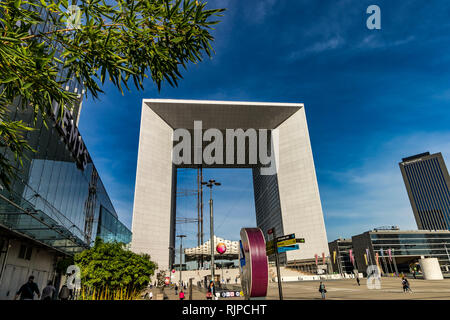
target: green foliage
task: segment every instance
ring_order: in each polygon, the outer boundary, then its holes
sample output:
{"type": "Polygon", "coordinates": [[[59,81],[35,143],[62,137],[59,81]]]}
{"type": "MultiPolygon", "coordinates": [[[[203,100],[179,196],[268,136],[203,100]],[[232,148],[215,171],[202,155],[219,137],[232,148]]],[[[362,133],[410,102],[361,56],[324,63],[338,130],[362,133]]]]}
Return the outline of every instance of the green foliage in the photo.
{"type": "Polygon", "coordinates": [[[141,290],[147,286],[156,267],[156,264],[150,260],[150,256],[145,254],[136,254],[124,248],[124,244],[115,242],[110,243],[104,242],[100,239],[97,239],[93,247],[80,253],[75,256],[75,262],[80,268],[82,285],[87,287],[94,288],[98,291],[108,287],[110,291],[125,288],[129,291],[137,291],[141,290]]]}
{"type": "MultiPolygon", "coordinates": [[[[14,154],[14,161],[18,161],[22,165],[22,157],[19,155],[25,150],[33,151],[24,138],[23,133],[32,129],[23,124],[22,121],[5,121],[6,117],[0,112],[0,149],[9,149],[14,154]]],[[[11,178],[15,175],[14,167],[10,164],[11,160],[2,152],[0,155],[0,181],[9,189],[11,178]]]]}
{"type": "MultiPolygon", "coordinates": [[[[35,121],[40,114],[45,122],[52,113],[52,103],[71,108],[77,101],[77,95],[65,90],[66,85],[70,79],[76,79],[95,99],[102,91],[101,87],[107,79],[123,93],[123,87],[129,89],[129,81],[138,89],[143,89],[143,80],[150,76],[159,89],[164,81],[175,87],[182,77],[180,68],[186,68],[188,63],[197,63],[213,53],[211,43],[214,39],[210,33],[211,27],[219,21],[213,20],[221,15],[224,9],[206,9],[206,4],[196,0],[82,0],[74,1],[78,5],[80,25],[71,25],[66,22],[72,22],[68,0],[48,0],[32,1],[0,0],[0,122],[9,122],[2,128],[1,134],[9,139],[4,146],[18,158],[29,148],[26,142],[20,136],[27,128],[10,122],[6,116],[8,106],[15,105],[33,110],[35,121]],[[51,29],[36,32],[35,29],[44,25],[42,17],[48,15],[51,19],[51,29]]],[[[8,186],[12,176],[12,164],[5,159],[0,159],[1,181],[4,185],[8,186]]]]}
{"type": "Polygon", "coordinates": [[[56,270],[58,273],[65,274],[69,266],[74,265],[74,259],[72,256],[68,256],[68,257],[58,261],[56,265],[56,270]]]}

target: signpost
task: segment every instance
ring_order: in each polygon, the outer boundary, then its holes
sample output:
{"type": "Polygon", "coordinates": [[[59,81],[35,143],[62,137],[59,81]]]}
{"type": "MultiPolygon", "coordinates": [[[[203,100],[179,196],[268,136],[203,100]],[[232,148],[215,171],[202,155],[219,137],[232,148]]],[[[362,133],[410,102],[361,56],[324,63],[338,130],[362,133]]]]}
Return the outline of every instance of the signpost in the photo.
{"type": "Polygon", "coordinates": [[[277,250],[278,253],[281,253],[293,250],[297,250],[299,249],[299,245],[297,244],[294,245],[278,247],[277,250]]]}
{"type": "Polygon", "coordinates": [[[295,245],[296,244],[296,240],[295,238],[293,239],[286,240],[282,241],[278,241],[277,244],[278,249],[280,247],[295,245]]]}
{"type": "Polygon", "coordinates": [[[274,240],[272,240],[272,245],[273,251],[275,251],[276,259],[277,276],[279,292],[279,299],[282,300],[283,300],[283,295],[282,290],[281,279],[279,263],[279,259],[278,250],[275,250],[275,246],[276,240],[278,240],[278,238],[276,238],[275,228],[270,228],[272,229],[268,230],[268,234],[272,234],[272,236],[274,240]]]}
{"type": "Polygon", "coordinates": [[[282,288],[279,261],[279,253],[282,253],[293,250],[298,250],[299,248],[298,243],[305,243],[305,238],[295,238],[295,234],[290,234],[278,237],[276,237],[275,228],[268,229],[268,234],[272,234],[272,240],[266,242],[266,252],[267,256],[275,254],[276,258],[277,277],[278,281],[279,295],[279,299],[283,300],[282,288]]]}

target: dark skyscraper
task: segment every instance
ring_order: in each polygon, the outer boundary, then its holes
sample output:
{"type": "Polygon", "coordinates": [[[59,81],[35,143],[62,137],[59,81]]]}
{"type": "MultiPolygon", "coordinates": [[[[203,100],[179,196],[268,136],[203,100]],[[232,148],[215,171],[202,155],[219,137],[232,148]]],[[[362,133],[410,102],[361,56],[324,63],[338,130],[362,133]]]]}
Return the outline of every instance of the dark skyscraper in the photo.
{"type": "Polygon", "coordinates": [[[441,153],[431,154],[427,152],[420,154],[405,158],[399,164],[417,224],[419,229],[426,230],[450,230],[450,178],[443,158],[441,153]]]}

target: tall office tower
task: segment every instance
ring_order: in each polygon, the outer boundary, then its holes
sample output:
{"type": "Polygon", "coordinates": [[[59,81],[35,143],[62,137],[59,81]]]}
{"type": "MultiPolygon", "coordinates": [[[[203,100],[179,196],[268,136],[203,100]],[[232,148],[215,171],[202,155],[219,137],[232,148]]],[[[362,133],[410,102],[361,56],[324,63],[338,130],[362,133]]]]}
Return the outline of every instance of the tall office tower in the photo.
{"type": "Polygon", "coordinates": [[[431,154],[427,152],[406,158],[405,157],[399,165],[419,230],[450,230],[450,178],[443,158],[441,153],[431,154]]]}

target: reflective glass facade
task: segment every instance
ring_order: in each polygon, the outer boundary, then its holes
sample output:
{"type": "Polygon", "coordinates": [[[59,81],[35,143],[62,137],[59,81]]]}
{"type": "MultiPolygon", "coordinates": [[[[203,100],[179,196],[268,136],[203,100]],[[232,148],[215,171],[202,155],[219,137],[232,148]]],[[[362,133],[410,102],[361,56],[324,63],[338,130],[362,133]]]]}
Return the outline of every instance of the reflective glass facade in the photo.
{"type": "Polygon", "coordinates": [[[448,249],[450,249],[450,233],[419,233],[418,234],[410,233],[399,234],[391,233],[382,234],[376,233],[371,233],[370,236],[372,243],[373,249],[375,252],[388,249],[393,250],[393,256],[421,256],[438,258],[441,265],[450,265],[448,249]]]}
{"type": "MultiPolygon", "coordinates": [[[[65,90],[80,94],[80,101],[73,106],[70,112],[65,112],[61,120],[48,119],[46,126],[41,118],[35,119],[30,107],[25,110],[11,106],[10,119],[21,121],[36,129],[27,133],[25,138],[36,152],[28,152],[23,159],[23,166],[16,164],[19,176],[13,181],[11,192],[2,189],[0,199],[0,225],[65,253],[74,253],[92,245],[98,235],[109,241],[117,240],[127,243],[131,240],[131,232],[119,220],[103,184],[88,153],[77,127],[81,108],[82,86],[74,78],[65,84],[65,90]],[[67,125],[61,125],[65,120],[67,125]],[[100,214],[104,211],[109,213],[100,214]]],[[[37,10],[43,21],[29,31],[34,34],[51,31],[55,27],[50,19],[48,10],[29,5],[28,9],[37,10]]],[[[67,71],[61,64],[58,76],[62,79],[67,71]]],[[[55,103],[53,114],[59,114],[58,107],[55,103]]],[[[8,151],[0,149],[3,154],[12,158],[8,151]]],[[[54,44],[56,49],[59,44],[54,44]]],[[[61,53],[57,50],[56,55],[61,53]]]]}
{"type": "MultiPolygon", "coordinates": [[[[253,178],[253,184],[255,204],[256,219],[258,227],[261,228],[266,238],[266,241],[270,240],[267,231],[272,228],[275,228],[275,232],[277,236],[284,235],[284,231],[282,217],[278,183],[278,177],[276,174],[272,175],[260,175],[260,168],[252,168],[253,178]]],[[[279,254],[279,258],[282,263],[286,262],[286,253],[279,254]]],[[[270,255],[269,259],[274,259],[274,257],[270,255]]]]}
{"type": "Polygon", "coordinates": [[[369,264],[376,264],[378,255],[378,264],[384,273],[405,272],[411,272],[411,268],[418,262],[421,257],[428,258],[437,258],[443,272],[448,272],[450,269],[450,231],[445,230],[439,231],[388,231],[385,230],[381,231],[370,231],[352,237],[352,242],[358,267],[363,272],[369,264]]]}
{"type": "MultiPolygon", "coordinates": [[[[90,157],[85,168],[80,168],[72,153],[66,146],[67,142],[55,125],[50,122],[46,128],[42,120],[38,119],[34,131],[28,133],[26,138],[31,146],[37,152],[28,152],[23,160],[23,167],[18,166],[18,178],[13,181],[11,192],[2,191],[2,194],[13,201],[16,206],[32,212],[38,212],[48,220],[50,225],[55,225],[63,229],[66,233],[75,238],[80,246],[78,251],[92,244],[98,235],[108,241],[116,240],[128,243],[131,239],[131,232],[119,220],[103,184],[90,157]]],[[[22,224],[29,220],[35,223],[39,223],[33,216],[25,218],[26,212],[19,211],[23,213],[24,217],[19,219],[12,212],[10,203],[2,202],[0,211],[1,223],[11,229],[23,232],[22,224]]],[[[10,117],[15,120],[21,120],[32,125],[32,112],[13,109],[10,117]]],[[[47,239],[43,230],[40,235],[36,235],[36,240],[47,239]]],[[[48,229],[47,226],[42,226],[42,230],[48,229]]],[[[7,150],[2,150],[5,154],[7,150]]]]}
{"type": "Polygon", "coordinates": [[[116,215],[111,212],[107,209],[101,205],[100,208],[100,213],[98,227],[98,231],[97,236],[101,238],[106,241],[116,241],[126,243],[131,243],[131,233],[125,225],[118,221],[116,215]]]}
{"type": "Polygon", "coordinates": [[[426,153],[411,157],[405,159],[399,164],[417,224],[419,229],[428,230],[450,230],[450,178],[441,153],[433,154],[426,153]]]}

